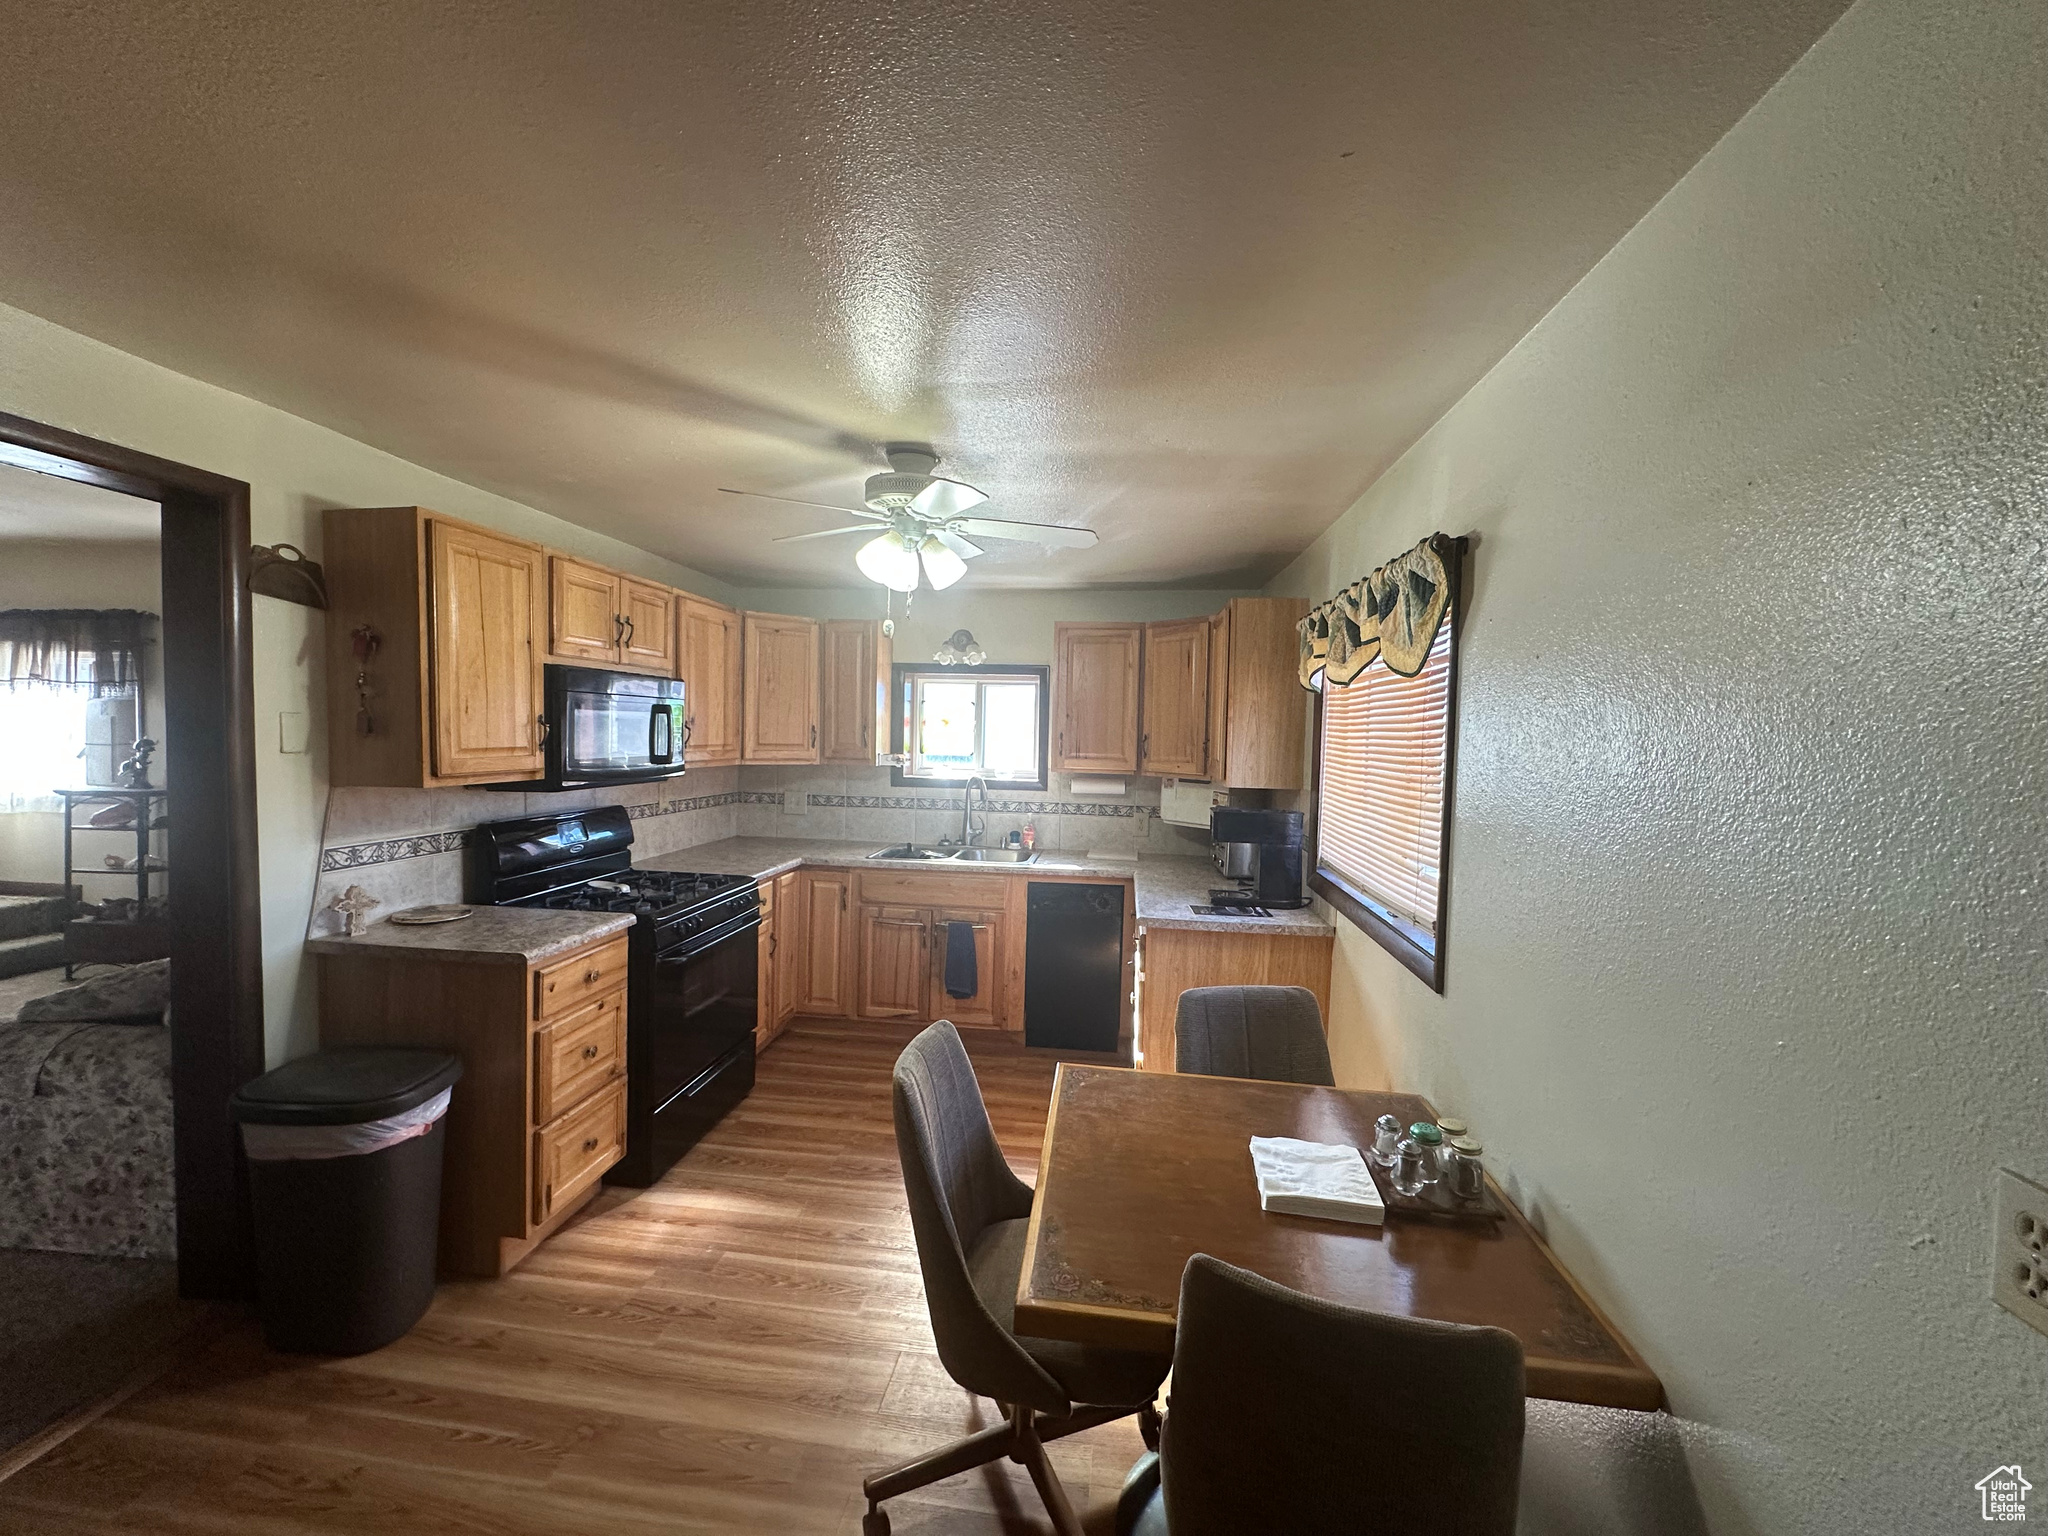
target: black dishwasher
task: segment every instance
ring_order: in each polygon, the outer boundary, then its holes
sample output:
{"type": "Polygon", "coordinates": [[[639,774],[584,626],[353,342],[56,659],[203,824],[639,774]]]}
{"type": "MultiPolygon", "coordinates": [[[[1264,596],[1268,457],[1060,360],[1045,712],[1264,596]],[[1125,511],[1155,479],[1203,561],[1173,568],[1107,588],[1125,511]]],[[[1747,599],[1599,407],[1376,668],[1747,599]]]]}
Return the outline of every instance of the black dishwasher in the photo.
{"type": "Polygon", "coordinates": [[[1025,993],[1025,1045],[1035,1047],[1104,1052],[1117,1051],[1123,1010],[1124,888],[1116,885],[1031,882],[1028,894],[1025,993]]]}

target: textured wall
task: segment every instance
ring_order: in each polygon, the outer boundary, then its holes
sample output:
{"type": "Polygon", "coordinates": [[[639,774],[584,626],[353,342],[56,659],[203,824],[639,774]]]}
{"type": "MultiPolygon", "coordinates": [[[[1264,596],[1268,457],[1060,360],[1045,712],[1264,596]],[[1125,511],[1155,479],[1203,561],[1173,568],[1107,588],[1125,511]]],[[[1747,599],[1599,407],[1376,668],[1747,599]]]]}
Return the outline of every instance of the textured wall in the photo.
{"type": "MultiPolygon", "coordinates": [[[[331,506],[422,504],[718,598],[728,595],[724,584],[626,545],[428,471],[268,406],[177,374],[14,309],[0,306],[0,409],[247,481],[251,484],[253,537],[258,543],[291,542],[318,556],[321,512],[331,506]]],[[[255,700],[268,1053],[273,1063],[314,1044],[313,976],[300,951],[314,892],[326,798],[321,616],[314,611],[264,597],[254,600],[255,700]],[[309,713],[315,726],[310,754],[281,754],[277,716],[284,711],[309,713]]]]}
{"type": "Polygon", "coordinates": [[[2033,0],[1943,6],[1862,0],[1552,313],[1274,585],[1318,599],[1433,529],[1480,535],[1463,670],[1446,994],[1439,999],[1343,923],[1334,1040],[1347,1080],[1386,1073],[1471,1120],[1574,1268],[1664,1375],[1719,1532],[1958,1531],[1980,1525],[1971,1484],[2002,1461],[2048,1469],[2048,1343],[1988,1302],[1989,1185],[2000,1163],[2048,1176],[2041,905],[2048,834],[2048,434],[2044,434],[2045,9],[2033,0]]]}

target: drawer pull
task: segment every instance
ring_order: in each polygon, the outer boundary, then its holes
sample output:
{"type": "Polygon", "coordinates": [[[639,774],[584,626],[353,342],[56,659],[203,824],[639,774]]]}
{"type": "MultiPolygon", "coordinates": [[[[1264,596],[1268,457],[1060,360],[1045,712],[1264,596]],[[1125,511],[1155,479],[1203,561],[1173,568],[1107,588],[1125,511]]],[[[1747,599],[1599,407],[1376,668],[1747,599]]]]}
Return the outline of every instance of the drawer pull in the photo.
{"type": "Polygon", "coordinates": [[[593,984],[601,980],[603,973],[601,968],[594,967],[587,971],[584,978],[587,983],[593,984]]]}
{"type": "Polygon", "coordinates": [[[596,1059],[599,1053],[599,1048],[595,1045],[585,1046],[581,1053],[584,1060],[592,1060],[596,1059]]]}
{"type": "Polygon", "coordinates": [[[594,1151],[599,1147],[599,1138],[595,1137],[590,1137],[585,1140],[583,1144],[583,1151],[587,1153],[594,1151]]]}

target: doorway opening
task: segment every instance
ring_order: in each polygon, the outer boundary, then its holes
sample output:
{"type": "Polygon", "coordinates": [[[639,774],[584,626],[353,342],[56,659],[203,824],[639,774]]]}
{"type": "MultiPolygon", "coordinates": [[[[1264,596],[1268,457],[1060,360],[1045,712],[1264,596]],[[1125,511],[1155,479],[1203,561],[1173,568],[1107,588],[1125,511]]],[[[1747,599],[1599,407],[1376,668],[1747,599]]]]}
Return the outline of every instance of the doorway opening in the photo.
{"type": "Polygon", "coordinates": [[[179,1300],[246,1296],[251,1267],[229,1095],[263,1068],[248,560],[248,488],[244,483],[0,414],[0,1120],[8,1153],[0,1179],[0,1371],[23,1388],[0,1417],[0,1452],[116,1387],[176,1335],[179,1300]]]}

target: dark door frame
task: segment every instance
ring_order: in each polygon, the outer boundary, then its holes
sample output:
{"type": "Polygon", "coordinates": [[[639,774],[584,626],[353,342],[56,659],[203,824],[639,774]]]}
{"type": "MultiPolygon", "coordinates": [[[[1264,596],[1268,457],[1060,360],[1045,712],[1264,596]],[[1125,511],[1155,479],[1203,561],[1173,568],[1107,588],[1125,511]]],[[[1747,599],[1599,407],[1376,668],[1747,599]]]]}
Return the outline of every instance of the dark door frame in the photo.
{"type": "Polygon", "coordinates": [[[167,804],[175,847],[175,898],[171,904],[172,1083],[179,1285],[186,1297],[225,1298],[248,1295],[251,1275],[238,1149],[227,1106],[234,1089],[263,1071],[264,1052],[249,565],[248,484],[0,412],[0,462],[153,500],[161,506],[162,625],[166,715],[176,727],[175,751],[167,756],[167,804]]]}

